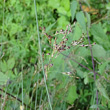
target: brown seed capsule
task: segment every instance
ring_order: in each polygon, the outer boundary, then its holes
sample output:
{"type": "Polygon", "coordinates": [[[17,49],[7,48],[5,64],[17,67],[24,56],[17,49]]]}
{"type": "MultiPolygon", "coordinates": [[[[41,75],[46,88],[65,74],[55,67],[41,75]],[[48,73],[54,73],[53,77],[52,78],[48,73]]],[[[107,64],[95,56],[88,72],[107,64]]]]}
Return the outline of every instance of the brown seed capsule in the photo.
{"type": "Polygon", "coordinates": [[[63,41],[61,42],[60,43],[60,44],[64,44],[64,41],[63,41]]]}
{"type": "Polygon", "coordinates": [[[61,29],[60,32],[63,32],[65,30],[61,29]]]}
{"type": "Polygon", "coordinates": [[[53,37],[50,35],[47,37],[50,39],[53,37]]]}
{"type": "Polygon", "coordinates": [[[69,33],[73,32],[71,31],[70,29],[69,33]]]}
{"type": "Polygon", "coordinates": [[[70,46],[67,46],[67,49],[70,49],[70,46]]]}
{"type": "Polygon", "coordinates": [[[73,73],[71,72],[67,72],[68,75],[71,75],[73,73]]]}
{"type": "Polygon", "coordinates": [[[57,46],[59,45],[55,44],[55,50],[59,47],[57,46]]]}
{"type": "Polygon", "coordinates": [[[64,34],[65,34],[65,30],[64,32],[61,33],[64,34]]]}
{"type": "Polygon", "coordinates": [[[45,54],[48,55],[50,55],[50,53],[45,54]]]}
{"type": "Polygon", "coordinates": [[[53,65],[53,64],[49,64],[51,68],[53,65]]]}
{"type": "Polygon", "coordinates": [[[44,32],[45,31],[45,27],[43,27],[44,32]]]}
{"type": "Polygon", "coordinates": [[[65,48],[66,46],[67,45],[62,45],[62,48],[65,48]]]}
{"type": "Polygon", "coordinates": [[[69,39],[67,38],[65,39],[63,40],[66,41],[69,39]]]}
{"type": "Polygon", "coordinates": [[[95,42],[92,44],[95,45],[97,43],[95,42]]]}
{"type": "Polygon", "coordinates": [[[55,34],[58,34],[60,32],[58,31],[57,30],[55,34]]]}

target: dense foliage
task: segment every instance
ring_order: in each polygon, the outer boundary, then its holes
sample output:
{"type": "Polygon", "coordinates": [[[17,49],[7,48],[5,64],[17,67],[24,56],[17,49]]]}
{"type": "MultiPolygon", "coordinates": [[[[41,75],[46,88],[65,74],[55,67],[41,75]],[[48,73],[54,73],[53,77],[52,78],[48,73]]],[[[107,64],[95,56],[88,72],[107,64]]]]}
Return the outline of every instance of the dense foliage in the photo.
{"type": "Polygon", "coordinates": [[[51,109],[56,110],[90,110],[99,108],[101,110],[109,110],[110,108],[110,46],[110,4],[109,0],[82,0],[81,3],[77,0],[37,0],[35,4],[35,2],[30,0],[1,0],[0,3],[0,69],[0,104],[1,110],[35,110],[47,110],[51,109]],[[39,28],[37,32],[36,16],[35,5],[37,6],[37,14],[39,28]],[[41,47],[42,53],[40,50],[38,36],[40,32],[41,47]],[[43,64],[41,59],[43,58],[43,64]],[[45,77],[43,74],[45,71],[45,77]]]}

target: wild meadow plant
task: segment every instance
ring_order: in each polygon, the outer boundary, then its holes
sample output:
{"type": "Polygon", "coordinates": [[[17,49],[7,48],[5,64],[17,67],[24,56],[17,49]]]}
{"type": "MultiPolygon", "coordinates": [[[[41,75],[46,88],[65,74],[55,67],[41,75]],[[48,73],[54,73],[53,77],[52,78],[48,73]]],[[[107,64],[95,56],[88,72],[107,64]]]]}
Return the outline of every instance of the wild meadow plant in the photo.
{"type": "Polygon", "coordinates": [[[95,4],[100,1],[92,0],[95,2],[74,0],[70,2],[67,0],[63,1],[57,0],[39,1],[36,4],[36,0],[33,3],[28,0],[26,1],[11,1],[4,1],[2,6],[3,12],[0,11],[3,15],[2,17],[0,14],[0,18],[3,18],[2,26],[0,26],[0,32],[2,32],[2,36],[0,36],[0,76],[0,98],[1,96],[0,104],[1,110],[6,110],[10,109],[17,110],[55,110],[77,110],[100,109],[107,110],[110,108],[109,93],[110,83],[109,79],[110,67],[110,54],[109,21],[109,5],[106,5],[106,10],[104,4],[109,3],[102,1],[100,6],[95,4]],[[94,7],[93,9],[92,4],[94,7]]]}

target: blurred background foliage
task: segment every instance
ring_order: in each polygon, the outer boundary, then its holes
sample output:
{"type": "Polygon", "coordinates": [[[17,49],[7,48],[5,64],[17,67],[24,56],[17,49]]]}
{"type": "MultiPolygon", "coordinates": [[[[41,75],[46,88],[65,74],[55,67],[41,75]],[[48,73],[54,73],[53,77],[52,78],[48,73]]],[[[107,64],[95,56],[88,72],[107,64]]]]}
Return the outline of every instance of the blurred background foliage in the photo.
{"type": "MultiPolygon", "coordinates": [[[[77,46],[73,47],[69,50],[67,50],[63,53],[68,56],[70,55],[70,58],[64,56],[60,54],[55,58],[56,53],[53,58],[45,54],[54,52],[52,48],[55,38],[55,36],[53,36],[51,45],[46,37],[40,29],[40,33],[42,48],[44,64],[45,71],[47,83],[48,88],[52,106],[53,110],[83,110],[96,109],[97,107],[101,110],[110,110],[110,80],[109,82],[110,74],[110,11],[110,0],[82,0],[81,3],[82,11],[78,0],[37,0],[36,3],[38,15],[38,19],[39,27],[45,27],[48,34],[53,35],[57,31],[63,29],[65,30],[67,25],[71,24],[72,28],[72,32],[68,36],[68,44],[69,46],[71,41],[80,39],[84,32],[84,40],[83,44],[88,44],[88,41],[86,32],[89,31],[91,43],[96,42],[96,45],[92,46],[93,53],[95,65],[95,70],[98,74],[95,82],[93,73],[81,67],[71,59],[74,58],[78,62],[86,66],[92,70],[92,66],[91,55],[89,47],[83,47],[77,46]],[[99,105],[96,105],[96,90],[98,90],[99,105]],[[72,72],[72,76],[65,73],[72,72]],[[73,25],[75,21],[77,23],[73,25]],[[52,67],[50,66],[52,63],[52,67]]],[[[50,110],[46,91],[43,77],[41,63],[39,53],[39,49],[37,36],[38,36],[35,16],[35,12],[34,1],[26,0],[5,0],[1,0],[0,3],[0,67],[0,104],[1,110],[23,110],[23,106],[25,110],[33,109],[40,110],[50,110]]],[[[58,41],[60,43],[62,35],[57,36],[58,41]]]]}

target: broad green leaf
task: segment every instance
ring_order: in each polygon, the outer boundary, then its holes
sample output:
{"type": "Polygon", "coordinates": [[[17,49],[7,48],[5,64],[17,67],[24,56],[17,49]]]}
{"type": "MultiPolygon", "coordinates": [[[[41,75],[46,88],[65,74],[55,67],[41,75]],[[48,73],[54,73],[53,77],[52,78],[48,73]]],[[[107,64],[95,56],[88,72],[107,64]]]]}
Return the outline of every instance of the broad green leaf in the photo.
{"type": "Polygon", "coordinates": [[[102,63],[102,65],[99,65],[99,70],[100,74],[103,74],[107,65],[109,61],[105,61],[107,62],[102,63]]]}
{"type": "Polygon", "coordinates": [[[109,99],[109,98],[106,90],[100,82],[98,79],[96,82],[96,86],[99,91],[100,91],[101,95],[103,95],[108,101],[109,99]]]}
{"type": "Polygon", "coordinates": [[[59,11],[57,12],[65,15],[67,15],[67,12],[63,6],[59,7],[57,10],[59,11]]]}
{"type": "Polygon", "coordinates": [[[3,61],[1,61],[0,64],[0,68],[2,72],[6,72],[8,69],[8,67],[6,61],[1,62],[3,61]]]}
{"type": "Polygon", "coordinates": [[[0,85],[2,85],[6,83],[8,79],[8,76],[5,74],[1,72],[0,73],[0,85]]]}
{"type": "Polygon", "coordinates": [[[76,15],[76,18],[81,27],[85,34],[86,32],[86,24],[84,14],[81,10],[80,13],[79,11],[76,15]]]}
{"type": "Polygon", "coordinates": [[[89,81],[88,76],[84,78],[84,84],[88,84],[89,81]]]}
{"type": "Polygon", "coordinates": [[[58,23],[59,27],[65,29],[65,28],[69,23],[65,16],[62,16],[58,18],[58,23]]]}
{"type": "Polygon", "coordinates": [[[84,74],[84,84],[87,84],[89,82],[88,73],[86,71],[84,74]]]}
{"type": "Polygon", "coordinates": [[[49,0],[48,2],[48,6],[49,6],[55,9],[59,7],[60,5],[59,0],[49,0]]]}
{"type": "Polygon", "coordinates": [[[71,4],[71,11],[72,20],[73,22],[74,18],[76,12],[77,6],[77,1],[75,0],[73,0],[71,4]]]}
{"type": "Polygon", "coordinates": [[[14,67],[15,63],[15,59],[13,58],[11,58],[7,61],[8,69],[12,69],[14,67]]]}
{"type": "Polygon", "coordinates": [[[90,106],[90,108],[95,109],[96,108],[100,108],[100,110],[107,110],[107,108],[101,105],[94,105],[90,106]]]}
{"type": "Polygon", "coordinates": [[[89,15],[86,11],[87,23],[87,27],[88,31],[89,31],[91,23],[90,13],[89,15]]]}
{"type": "Polygon", "coordinates": [[[48,32],[56,23],[56,22],[50,25],[46,28],[46,32],[48,32]]]}
{"type": "Polygon", "coordinates": [[[6,73],[7,76],[12,79],[15,78],[15,75],[14,75],[12,70],[8,70],[6,73]]]}
{"type": "Polygon", "coordinates": [[[104,58],[106,56],[106,52],[104,48],[100,45],[96,44],[97,45],[94,45],[92,49],[93,51],[93,56],[99,58],[104,58]]]}
{"type": "Polygon", "coordinates": [[[105,48],[109,49],[110,47],[109,43],[110,45],[110,43],[107,36],[106,35],[103,30],[102,26],[99,24],[95,24],[93,25],[92,25],[91,29],[91,33],[94,37],[95,41],[96,41],[100,44],[105,48]]]}
{"type": "Polygon", "coordinates": [[[85,0],[84,0],[85,4],[89,7],[90,7],[90,5],[89,1],[85,0]]]}
{"type": "MultiPolygon", "coordinates": [[[[89,49],[88,49],[85,47],[81,47],[77,49],[75,53],[77,55],[81,57],[79,58],[83,57],[84,57],[88,56],[90,52],[89,49]]],[[[82,59],[83,59],[84,58],[82,58],[82,59]]]]}
{"type": "Polygon", "coordinates": [[[85,77],[84,76],[83,74],[84,72],[78,69],[75,71],[77,71],[77,75],[81,78],[85,77]]]}
{"type": "Polygon", "coordinates": [[[67,71],[65,70],[69,67],[66,66],[66,62],[63,60],[63,56],[61,54],[57,55],[59,54],[55,54],[51,60],[51,61],[53,65],[49,70],[50,70],[49,75],[48,73],[48,78],[51,79],[55,78],[61,80],[61,77],[65,75],[62,74],[62,72],[67,71]],[[55,56],[58,55],[57,57],[55,56]],[[55,59],[55,57],[56,57],[56,58],[55,59]]]}
{"type": "MultiPolygon", "coordinates": [[[[107,107],[110,108],[110,100],[108,102],[107,99],[105,97],[101,97],[101,100],[102,100],[101,105],[105,106],[106,107],[107,104],[108,103],[108,106],[107,107]],[[107,103],[106,102],[107,102],[107,103]]],[[[107,91],[108,94],[108,96],[110,92],[107,91]]],[[[105,110],[107,110],[106,108],[105,110]]],[[[108,88],[110,90],[109,88],[108,88]]]]}
{"type": "Polygon", "coordinates": [[[66,11],[70,10],[70,1],[68,0],[61,0],[61,5],[66,9],[64,10],[68,10],[66,11]]]}
{"type": "Polygon", "coordinates": [[[72,86],[70,87],[69,87],[67,95],[66,100],[68,103],[73,104],[74,102],[78,97],[78,95],[76,91],[76,86],[72,86]]]}
{"type": "Polygon", "coordinates": [[[106,61],[107,59],[107,62],[110,57],[110,50],[109,50],[107,51],[106,52],[106,61]]]}
{"type": "Polygon", "coordinates": [[[76,23],[74,32],[73,37],[72,39],[75,40],[79,40],[82,35],[82,31],[78,23],[76,23]]]}
{"type": "Polygon", "coordinates": [[[106,5],[106,9],[110,10],[110,2],[106,5]]]}
{"type": "Polygon", "coordinates": [[[12,35],[22,31],[22,26],[16,23],[12,23],[8,28],[9,28],[9,33],[11,37],[12,35]]]}
{"type": "MultiPolygon", "coordinates": [[[[77,49],[76,50],[73,55],[74,55],[73,59],[80,63],[83,62],[87,63],[86,58],[84,57],[88,56],[89,52],[90,52],[87,48],[83,47],[80,47],[77,49]]],[[[79,69],[77,68],[79,64],[75,62],[72,60],[70,60],[70,62],[73,67],[79,69]]]]}
{"type": "Polygon", "coordinates": [[[96,24],[92,25],[91,29],[91,33],[95,36],[107,39],[107,37],[103,30],[103,29],[100,24],[96,24]]]}
{"type": "Polygon", "coordinates": [[[16,0],[10,0],[10,3],[13,7],[16,3],[16,0]]]}

